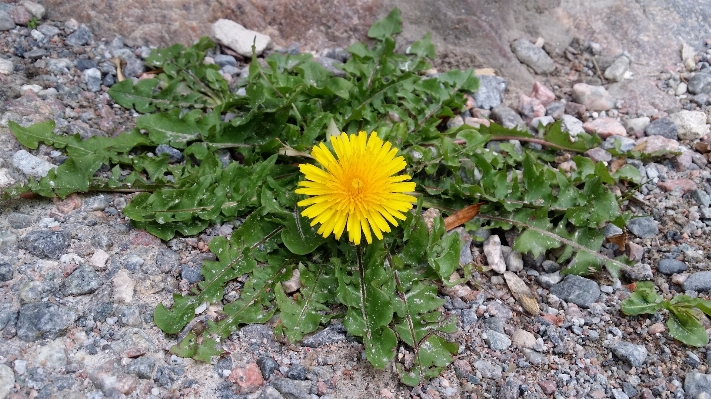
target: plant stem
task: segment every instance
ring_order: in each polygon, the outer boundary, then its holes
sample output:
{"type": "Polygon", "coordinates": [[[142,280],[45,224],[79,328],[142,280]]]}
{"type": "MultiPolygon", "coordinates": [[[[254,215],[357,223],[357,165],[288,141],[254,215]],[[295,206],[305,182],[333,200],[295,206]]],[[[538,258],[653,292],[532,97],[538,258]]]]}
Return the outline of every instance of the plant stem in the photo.
{"type": "Polygon", "coordinates": [[[365,323],[365,330],[364,330],[366,337],[368,340],[371,338],[365,309],[366,303],[365,271],[363,263],[362,248],[360,244],[356,244],[357,256],[357,260],[359,272],[360,280],[361,302],[361,310],[363,319],[365,323]]]}

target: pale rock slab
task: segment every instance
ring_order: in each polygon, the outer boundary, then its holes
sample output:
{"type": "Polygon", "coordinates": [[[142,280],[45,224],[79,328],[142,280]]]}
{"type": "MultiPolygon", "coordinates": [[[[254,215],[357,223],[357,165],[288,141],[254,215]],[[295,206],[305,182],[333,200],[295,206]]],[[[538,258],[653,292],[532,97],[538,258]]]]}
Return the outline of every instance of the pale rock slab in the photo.
{"type": "Polygon", "coordinates": [[[217,42],[232,49],[239,54],[245,57],[252,57],[252,45],[255,44],[255,54],[259,55],[272,44],[272,39],[268,36],[245,28],[241,25],[233,21],[225,19],[220,19],[212,25],[212,35],[217,42]]]}

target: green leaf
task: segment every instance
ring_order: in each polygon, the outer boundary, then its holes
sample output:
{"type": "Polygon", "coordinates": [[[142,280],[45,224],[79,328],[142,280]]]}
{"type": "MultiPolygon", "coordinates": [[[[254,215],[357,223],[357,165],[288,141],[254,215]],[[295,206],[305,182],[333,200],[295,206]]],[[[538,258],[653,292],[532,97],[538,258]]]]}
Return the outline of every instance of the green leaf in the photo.
{"type": "Polygon", "coordinates": [[[182,341],[170,348],[170,352],[180,357],[187,358],[194,356],[197,352],[198,345],[197,340],[197,336],[195,332],[191,330],[188,333],[182,341]]]}
{"type": "Polygon", "coordinates": [[[367,32],[368,37],[378,40],[384,40],[391,37],[396,34],[401,32],[401,26],[402,22],[399,9],[394,8],[386,17],[375,22],[367,32]]]}
{"type": "Polygon", "coordinates": [[[300,212],[295,212],[286,217],[285,227],[281,234],[282,241],[289,250],[295,254],[300,255],[305,255],[312,252],[328,239],[316,233],[316,230],[310,226],[309,219],[303,217],[300,212]]]}
{"type": "Polygon", "coordinates": [[[185,148],[187,143],[196,139],[200,136],[201,128],[195,121],[202,114],[198,109],[188,113],[180,117],[180,110],[173,110],[175,111],[158,113],[140,116],[136,121],[137,128],[148,130],[148,134],[152,141],[160,143],[166,143],[178,148],[185,148]]]}
{"type": "Polygon", "coordinates": [[[364,338],[366,359],[376,368],[382,369],[395,357],[395,349],[397,345],[397,338],[394,332],[389,327],[380,327],[380,328],[373,330],[369,337],[364,338]]]}
{"type": "Polygon", "coordinates": [[[630,297],[625,300],[621,303],[621,311],[627,315],[653,314],[664,307],[663,298],[657,294],[653,282],[636,282],[635,291],[631,293],[630,297]]]}
{"type": "Polygon", "coordinates": [[[409,54],[413,54],[419,57],[426,57],[431,59],[435,59],[435,47],[431,41],[431,33],[427,32],[423,38],[417,41],[410,45],[406,51],[409,54]]]}
{"type": "Polygon", "coordinates": [[[692,311],[678,308],[672,306],[669,318],[666,323],[669,330],[669,334],[674,338],[688,345],[699,347],[705,347],[709,342],[709,338],[708,334],[698,318],[692,311]]]}

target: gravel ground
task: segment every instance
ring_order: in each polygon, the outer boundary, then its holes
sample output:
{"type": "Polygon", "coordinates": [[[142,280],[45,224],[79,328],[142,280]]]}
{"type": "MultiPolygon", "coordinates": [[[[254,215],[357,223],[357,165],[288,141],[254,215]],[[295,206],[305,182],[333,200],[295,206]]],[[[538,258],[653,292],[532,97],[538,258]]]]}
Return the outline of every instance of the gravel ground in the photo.
{"type": "MultiPolygon", "coordinates": [[[[276,341],[269,325],[246,326],[223,343],[228,353],[211,365],[173,356],[167,351],[176,341],[160,332],[151,319],[154,306],[198,282],[200,264],[211,256],[204,245],[214,236],[231,234],[232,224],[213,226],[197,237],[163,241],[132,227],[121,211],[130,197],[122,194],[73,195],[64,200],[20,199],[4,203],[0,209],[0,336],[0,399],[7,398],[372,398],[708,398],[711,393],[711,349],[687,347],[668,337],[663,317],[623,317],[618,306],[629,294],[628,282],[652,279],[667,299],[680,292],[707,298],[711,285],[709,234],[711,230],[711,178],[707,108],[711,87],[710,50],[687,48],[679,62],[654,77],[632,75],[633,63],[624,53],[610,56],[598,45],[581,39],[574,41],[565,53],[548,55],[543,48],[522,40],[512,46],[520,61],[542,75],[531,93],[505,93],[506,77],[494,77],[481,70],[481,90],[473,96],[472,107],[449,123],[485,123],[488,118],[510,126],[532,126],[560,119],[568,131],[596,131],[609,137],[603,146],[586,154],[593,159],[612,162],[608,149],[616,139],[629,148],[674,150],[678,155],[641,161],[628,160],[649,180],[625,207],[641,217],[628,224],[629,238],[625,251],[639,263],[619,281],[601,273],[592,279],[571,276],[561,279],[556,262],[512,254],[505,236],[474,242],[461,257],[491,263],[496,255],[533,290],[542,312],[530,317],[513,298],[500,274],[490,272],[476,275],[472,283],[441,294],[448,299],[443,311],[456,315],[459,321],[454,337],[462,348],[453,365],[426,385],[412,389],[398,384],[392,369],[374,370],[363,358],[363,347],[336,323],[297,346],[276,341]],[[603,88],[606,83],[622,79],[637,79],[677,95],[678,107],[636,115],[603,88]],[[501,104],[504,98],[518,98],[518,103],[501,104]]],[[[134,127],[136,114],[115,105],[105,92],[118,78],[113,56],[124,59],[124,76],[140,77],[149,48],[126,48],[120,38],[100,39],[74,21],[44,21],[35,29],[26,28],[33,11],[11,4],[0,7],[0,187],[38,174],[62,160],[62,154],[44,146],[28,152],[15,141],[6,126],[9,120],[24,125],[54,119],[58,131],[88,137],[114,134],[134,127]],[[3,28],[9,15],[16,27],[3,28]]],[[[245,64],[229,61],[221,72],[235,80],[245,64]]],[[[570,168],[569,158],[560,157],[560,168],[570,168]]],[[[397,357],[405,359],[413,355],[402,348],[397,357]]],[[[213,53],[213,59],[227,60],[224,54],[213,53]]],[[[471,232],[459,232],[466,243],[471,232]]],[[[621,233],[608,226],[609,235],[621,233]]]]}

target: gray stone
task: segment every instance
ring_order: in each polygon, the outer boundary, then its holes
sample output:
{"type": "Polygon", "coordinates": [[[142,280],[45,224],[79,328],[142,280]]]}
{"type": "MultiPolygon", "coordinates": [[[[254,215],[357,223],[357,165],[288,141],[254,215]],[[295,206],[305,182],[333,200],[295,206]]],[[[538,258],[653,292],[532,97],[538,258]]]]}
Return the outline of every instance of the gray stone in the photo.
{"type": "Polygon", "coordinates": [[[77,316],[70,308],[52,303],[47,303],[41,302],[26,304],[20,308],[17,327],[17,336],[22,340],[28,342],[33,342],[42,339],[54,339],[65,334],[75,321],[77,316]]]}
{"type": "Polygon", "coordinates": [[[479,88],[473,95],[474,100],[477,108],[489,110],[500,105],[502,103],[505,90],[508,84],[506,80],[498,76],[482,75],[484,76],[478,76],[479,80],[479,88]]]}
{"type": "Polygon", "coordinates": [[[181,278],[185,279],[190,283],[196,283],[203,280],[203,277],[201,273],[201,269],[198,267],[194,267],[186,265],[183,265],[181,269],[181,278]]]}
{"type": "Polygon", "coordinates": [[[12,265],[6,262],[0,262],[0,282],[4,282],[12,280],[12,279],[14,275],[14,271],[12,265]]]}
{"type": "Polygon", "coordinates": [[[654,236],[658,234],[659,230],[656,221],[651,217],[632,218],[627,224],[627,228],[631,233],[640,238],[649,238],[654,236]]]}
{"type": "Polygon", "coordinates": [[[0,10],[0,31],[5,31],[13,29],[17,26],[16,25],[12,17],[5,11],[0,10]]]}
{"type": "Polygon", "coordinates": [[[52,72],[57,74],[62,73],[68,73],[70,68],[72,68],[74,64],[70,59],[66,58],[51,58],[45,61],[48,69],[52,72]]]}
{"type": "Polygon", "coordinates": [[[23,7],[29,11],[32,16],[39,20],[43,19],[46,11],[44,6],[33,1],[26,0],[21,3],[23,7]]]}
{"type": "Polygon", "coordinates": [[[684,262],[674,259],[663,259],[659,261],[657,268],[659,272],[666,275],[672,275],[676,273],[680,273],[685,271],[689,268],[684,262]]]}
{"type": "Polygon", "coordinates": [[[698,292],[711,291],[711,271],[702,271],[691,274],[682,284],[682,289],[685,291],[696,291],[698,292]]]}
{"type": "Polygon", "coordinates": [[[554,273],[543,273],[536,277],[536,281],[544,288],[550,288],[561,281],[562,277],[558,271],[554,273]]]}
{"type": "Polygon", "coordinates": [[[653,279],[653,275],[652,270],[650,265],[641,263],[638,263],[631,267],[627,266],[622,268],[622,272],[629,280],[634,281],[648,281],[653,279]]]}
{"type": "Polygon", "coordinates": [[[284,396],[280,395],[282,394],[273,387],[271,386],[266,386],[257,398],[258,399],[284,399],[284,396]]]}
{"type": "Polygon", "coordinates": [[[711,92],[711,74],[706,73],[698,72],[690,79],[687,85],[687,89],[690,93],[695,94],[707,94],[711,92]]]}
{"type": "Polygon", "coordinates": [[[544,260],[541,264],[541,268],[547,273],[554,273],[559,271],[563,267],[557,263],[553,261],[549,260],[544,260]]]}
{"type": "Polygon", "coordinates": [[[284,378],[276,378],[269,384],[274,388],[286,399],[312,399],[310,392],[310,381],[297,381],[284,378]]]}
{"type": "Polygon", "coordinates": [[[621,389],[612,389],[612,395],[613,399],[629,399],[629,396],[621,389]]]}
{"type": "Polygon", "coordinates": [[[50,259],[58,259],[61,254],[65,251],[68,246],[69,237],[64,231],[50,231],[36,230],[31,232],[30,232],[20,239],[19,247],[26,250],[31,254],[38,257],[50,259]]]}
{"type": "Polygon", "coordinates": [[[546,116],[550,116],[556,120],[560,120],[563,116],[565,111],[565,106],[563,103],[559,102],[554,102],[546,106],[546,116]]]}
{"type": "Polygon", "coordinates": [[[88,90],[93,92],[97,92],[101,90],[102,79],[101,72],[96,68],[90,68],[82,72],[83,78],[88,90]]]}
{"type": "Polygon", "coordinates": [[[582,83],[576,83],[572,89],[572,97],[574,102],[581,104],[588,110],[597,111],[604,111],[614,108],[615,103],[612,97],[603,86],[595,86],[582,83]]]}
{"type": "Polygon", "coordinates": [[[13,212],[7,215],[7,221],[11,228],[16,229],[23,229],[28,227],[35,223],[35,218],[29,215],[22,213],[13,212]]]}
{"type": "Polygon", "coordinates": [[[222,54],[217,54],[214,58],[215,63],[219,65],[221,67],[228,65],[235,67],[237,66],[237,62],[234,56],[222,54]]]}
{"type": "Polygon", "coordinates": [[[0,74],[8,75],[12,73],[14,70],[14,66],[12,62],[12,61],[0,58],[0,74]]]}
{"type": "Polygon", "coordinates": [[[643,132],[645,128],[649,125],[651,121],[649,117],[641,117],[635,118],[627,119],[624,124],[625,128],[627,129],[628,133],[637,132],[643,132]]]}
{"type": "Polygon", "coordinates": [[[711,196],[704,191],[698,189],[691,192],[691,198],[698,204],[704,207],[709,207],[711,204],[711,196]]]}
{"type": "MultiPolygon", "coordinates": [[[[319,57],[315,59],[315,60],[335,76],[338,77],[345,77],[346,73],[340,67],[344,64],[337,60],[331,58],[325,57],[319,57]]],[[[239,74],[240,70],[233,66],[227,65],[222,68],[224,72],[230,71],[230,74],[234,75],[239,74]]]]}
{"type": "Polygon", "coordinates": [[[619,144],[619,151],[626,152],[632,150],[636,145],[635,140],[628,137],[622,137],[613,135],[606,138],[604,142],[601,144],[601,148],[607,150],[616,149],[619,144]]]}
{"type": "Polygon", "coordinates": [[[42,178],[52,169],[57,167],[51,163],[37,157],[24,150],[18,150],[12,157],[11,164],[16,168],[29,177],[42,178]]]}
{"type": "Polygon", "coordinates": [[[302,340],[301,345],[306,347],[310,347],[314,348],[332,344],[343,341],[346,339],[345,333],[346,331],[342,324],[333,324],[318,332],[307,337],[302,340]]]}
{"type": "Polygon", "coordinates": [[[303,365],[299,364],[294,364],[289,367],[286,374],[286,377],[293,380],[306,380],[308,371],[303,365]]]}
{"type": "Polygon", "coordinates": [[[16,235],[8,231],[2,231],[0,234],[0,253],[10,253],[14,252],[17,248],[18,242],[16,235]]]}
{"type": "Polygon", "coordinates": [[[623,230],[612,223],[609,223],[604,227],[603,232],[604,237],[609,237],[619,235],[623,233],[623,230]]]}
{"type": "Polygon", "coordinates": [[[616,82],[622,80],[624,76],[629,69],[630,64],[630,60],[624,56],[620,56],[605,70],[604,74],[604,78],[616,82]]]}
{"type": "Polygon", "coordinates": [[[502,377],[502,371],[501,367],[497,366],[486,360],[477,360],[473,365],[476,370],[481,374],[483,378],[486,378],[498,380],[502,377]]]}
{"type": "Polygon", "coordinates": [[[583,308],[587,308],[599,298],[600,292],[599,285],[595,281],[582,277],[574,275],[568,275],[559,283],[554,285],[550,288],[550,292],[564,301],[571,302],[583,308]]]}
{"type": "Polygon", "coordinates": [[[82,24],[78,29],[69,35],[67,37],[65,41],[67,45],[74,46],[83,46],[87,44],[93,40],[93,35],[89,29],[84,25],[82,24]]]}
{"type": "Polygon", "coordinates": [[[175,163],[179,162],[183,160],[183,156],[182,152],[168,145],[164,144],[159,144],[155,150],[155,154],[159,156],[163,154],[167,154],[170,158],[170,162],[175,163]]]}
{"type": "Polygon", "coordinates": [[[683,387],[687,398],[701,398],[704,394],[711,395],[711,374],[704,374],[697,371],[693,371],[686,374],[684,381],[683,387]]]}
{"type": "Polygon", "coordinates": [[[96,61],[88,59],[80,59],[75,62],[75,66],[79,71],[83,71],[89,69],[98,67],[96,61]]]}
{"type": "Polygon", "coordinates": [[[126,367],[126,373],[132,374],[136,376],[141,379],[151,379],[155,368],[155,359],[149,356],[144,356],[135,359],[129,363],[126,367]]]}
{"type": "Polygon", "coordinates": [[[60,30],[54,26],[46,23],[37,27],[37,30],[44,35],[50,38],[60,33],[60,30]]]}
{"type": "Polygon", "coordinates": [[[145,68],[145,63],[141,60],[134,56],[126,58],[126,64],[123,70],[124,76],[129,77],[138,77],[144,72],[145,68]]]}
{"type": "Polygon", "coordinates": [[[66,278],[62,284],[62,290],[64,294],[68,296],[73,295],[84,295],[89,294],[95,291],[103,285],[101,278],[91,265],[82,265],[76,269],[66,278]]]}
{"type": "Polygon", "coordinates": [[[505,351],[510,347],[512,342],[510,338],[504,333],[488,329],[483,331],[485,335],[484,340],[489,346],[492,350],[501,351],[505,351]]]}
{"type": "Polygon", "coordinates": [[[47,56],[49,54],[47,50],[41,48],[37,48],[26,52],[23,55],[24,58],[34,60],[47,56]]]}
{"type": "Polygon", "coordinates": [[[498,123],[503,126],[507,128],[521,130],[528,130],[525,123],[516,111],[511,108],[504,105],[499,105],[492,109],[491,117],[498,123]]]}
{"type": "Polygon", "coordinates": [[[506,271],[506,265],[503,256],[502,248],[500,238],[496,235],[491,235],[484,243],[483,250],[487,260],[488,265],[497,273],[502,273],[506,271]]]}
{"type": "Polygon", "coordinates": [[[668,139],[675,140],[678,138],[678,134],[679,130],[673,120],[669,118],[660,118],[654,121],[653,121],[644,129],[644,133],[648,136],[661,136],[668,139]]]}
{"type": "Polygon", "coordinates": [[[13,370],[5,364],[0,364],[0,398],[7,398],[10,393],[13,389],[15,384],[15,376],[13,370]]]}
{"type": "Polygon", "coordinates": [[[582,121],[573,116],[565,114],[567,115],[563,115],[561,119],[562,123],[561,127],[563,131],[568,132],[571,137],[575,137],[579,134],[585,132],[582,121]]]}
{"type": "Polygon", "coordinates": [[[613,354],[620,359],[628,363],[634,367],[641,367],[644,363],[648,354],[646,347],[642,345],[637,345],[630,342],[622,341],[615,345],[612,349],[613,354]]]}
{"type": "Polygon", "coordinates": [[[511,48],[513,52],[519,60],[521,62],[529,66],[538,74],[545,74],[553,72],[555,68],[555,63],[544,50],[527,40],[523,39],[518,39],[512,43],[511,48]]]}
{"type": "MultiPolygon", "coordinates": [[[[524,265],[521,253],[515,251],[511,251],[506,254],[504,258],[506,265],[507,270],[513,272],[517,272],[523,270],[524,265]]],[[[472,252],[468,251],[470,253],[472,252]]]]}

